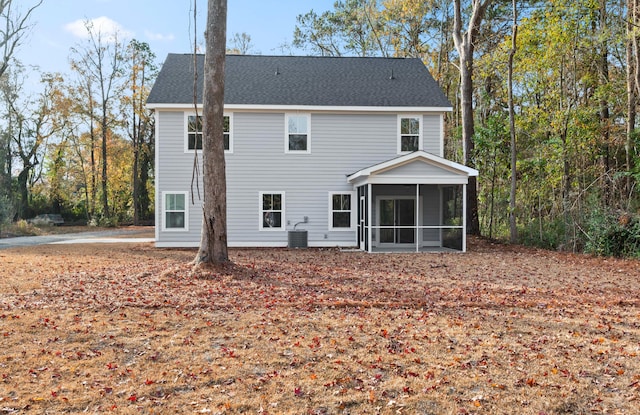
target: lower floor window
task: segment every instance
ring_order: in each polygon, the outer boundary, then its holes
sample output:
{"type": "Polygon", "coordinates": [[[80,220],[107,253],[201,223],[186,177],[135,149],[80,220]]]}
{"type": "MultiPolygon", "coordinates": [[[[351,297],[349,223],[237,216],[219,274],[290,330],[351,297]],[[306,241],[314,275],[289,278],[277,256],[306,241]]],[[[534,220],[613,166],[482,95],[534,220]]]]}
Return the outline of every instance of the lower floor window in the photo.
{"type": "Polygon", "coordinates": [[[165,229],[178,229],[183,230],[187,228],[186,192],[182,192],[178,193],[164,193],[164,221],[165,229]]]}
{"type": "Polygon", "coordinates": [[[329,197],[330,223],[330,228],[336,230],[344,230],[351,229],[353,225],[353,216],[352,203],[353,193],[330,193],[329,197]]]}
{"type": "Polygon", "coordinates": [[[284,217],[284,192],[260,192],[260,229],[276,229],[278,230],[283,229],[284,217]]]}

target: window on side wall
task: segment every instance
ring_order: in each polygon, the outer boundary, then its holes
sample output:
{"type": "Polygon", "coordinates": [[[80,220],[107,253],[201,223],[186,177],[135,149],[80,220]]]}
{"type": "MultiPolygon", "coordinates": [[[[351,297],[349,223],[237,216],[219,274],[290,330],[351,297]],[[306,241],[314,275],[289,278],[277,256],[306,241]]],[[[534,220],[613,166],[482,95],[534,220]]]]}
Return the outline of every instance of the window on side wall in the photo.
{"type": "MultiPolygon", "coordinates": [[[[202,150],[203,129],[202,116],[190,115],[186,115],[186,123],[187,129],[186,134],[185,151],[189,151],[202,150]]],[[[223,132],[224,148],[225,152],[232,152],[233,144],[231,128],[232,124],[232,114],[224,115],[224,134],[223,132]]]]}
{"type": "Polygon", "coordinates": [[[285,153],[311,153],[310,114],[286,114],[285,119],[286,124],[285,149],[285,153]]]}
{"type": "Polygon", "coordinates": [[[259,218],[260,226],[260,230],[283,230],[285,222],[285,196],[284,192],[260,192],[259,196],[260,200],[260,220],[259,218]]]}
{"type": "Polygon", "coordinates": [[[398,121],[399,136],[398,143],[398,153],[404,153],[416,151],[422,148],[422,133],[421,118],[417,116],[399,116],[398,121]]]}
{"type": "Polygon", "coordinates": [[[355,223],[354,216],[353,201],[355,196],[353,192],[329,192],[329,230],[353,230],[355,223]]]}
{"type": "Polygon", "coordinates": [[[163,192],[163,199],[164,203],[163,206],[164,230],[173,231],[184,231],[188,230],[187,192],[163,192]]]}

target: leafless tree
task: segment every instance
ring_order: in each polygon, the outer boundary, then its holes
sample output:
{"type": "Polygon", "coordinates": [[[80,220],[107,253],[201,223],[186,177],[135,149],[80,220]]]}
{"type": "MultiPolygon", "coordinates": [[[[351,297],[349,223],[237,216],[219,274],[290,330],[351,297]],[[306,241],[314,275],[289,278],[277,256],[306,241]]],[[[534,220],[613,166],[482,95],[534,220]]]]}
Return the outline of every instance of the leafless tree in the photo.
{"type": "Polygon", "coordinates": [[[0,63],[0,77],[4,74],[9,66],[9,62],[15,51],[16,47],[20,44],[30,27],[29,23],[29,19],[34,10],[42,4],[43,0],[40,0],[23,14],[21,14],[14,9],[14,3],[20,3],[13,0],[0,0],[0,23],[4,26],[0,31],[0,49],[2,52],[2,60],[0,63]]]}
{"type": "Polygon", "coordinates": [[[88,37],[86,45],[71,50],[75,56],[72,60],[72,66],[81,77],[88,78],[85,82],[96,85],[95,97],[89,95],[89,99],[96,99],[98,109],[97,115],[101,138],[102,157],[101,161],[102,165],[101,184],[102,195],[102,216],[106,219],[110,218],[108,195],[107,153],[109,136],[113,126],[114,118],[110,113],[120,86],[118,83],[121,77],[123,45],[118,41],[117,34],[108,34],[95,27],[90,21],[85,21],[88,37]]]}

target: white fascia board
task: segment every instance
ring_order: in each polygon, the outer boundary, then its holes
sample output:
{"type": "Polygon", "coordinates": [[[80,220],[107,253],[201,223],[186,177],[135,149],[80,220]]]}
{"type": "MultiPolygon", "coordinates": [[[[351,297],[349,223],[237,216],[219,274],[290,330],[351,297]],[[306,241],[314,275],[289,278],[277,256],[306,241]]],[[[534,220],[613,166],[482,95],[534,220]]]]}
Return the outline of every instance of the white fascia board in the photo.
{"type": "MultiPolygon", "coordinates": [[[[182,111],[194,110],[194,104],[178,104],[172,103],[174,104],[156,103],[147,103],[146,108],[151,110],[182,111]]],[[[202,110],[202,104],[197,105],[198,110],[202,110]]]]}
{"type": "Polygon", "coordinates": [[[353,182],[361,177],[368,177],[372,175],[379,174],[398,167],[418,159],[424,159],[436,165],[458,174],[464,174],[463,177],[472,176],[478,176],[479,172],[477,170],[429,153],[422,151],[417,151],[388,160],[361,170],[347,177],[348,182],[353,182]]]}
{"type": "MultiPolygon", "coordinates": [[[[224,104],[225,111],[273,111],[324,112],[366,112],[364,113],[377,112],[406,113],[436,113],[451,112],[453,107],[423,107],[367,106],[324,106],[302,105],[262,105],[240,104],[224,104]]],[[[182,111],[195,108],[193,104],[174,104],[152,103],[147,105],[147,109],[168,110],[178,110],[182,111]]],[[[202,105],[198,103],[198,108],[201,109],[202,105]]]]}
{"type": "Polygon", "coordinates": [[[378,176],[372,176],[365,182],[369,184],[389,184],[394,185],[417,184],[432,184],[436,185],[441,184],[445,185],[448,184],[468,184],[468,176],[463,176],[454,177],[450,176],[432,176],[424,178],[418,178],[414,176],[399,177],[399,176],[392,177],[378,176]]]}

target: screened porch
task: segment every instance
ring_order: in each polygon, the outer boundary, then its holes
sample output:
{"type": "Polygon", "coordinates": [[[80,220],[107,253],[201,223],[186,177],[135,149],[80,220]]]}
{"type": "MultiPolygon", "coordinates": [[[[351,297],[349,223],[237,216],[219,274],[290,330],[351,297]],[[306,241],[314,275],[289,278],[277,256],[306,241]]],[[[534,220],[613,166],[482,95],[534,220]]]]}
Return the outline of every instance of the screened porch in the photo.
{"type": "Polygon", "coordinates": [[[359,203],[358,216],[358,237],[360,249],[371,252],[421,252],[444,251],[465,251],[463,208],[465,185],[414,185],[382,185],[360,186],[357,190],[359,203]]]}
{"type": "Polygon", "coordinates": [[[419,151],[367,168],[348,176],[348,180],[356,189],[358,202],[357,231],[359,249],[369,252],[401,252],[466,251],[466,188],[469,175],[477,175],[477,171],[425,152],[419,151]]]}

